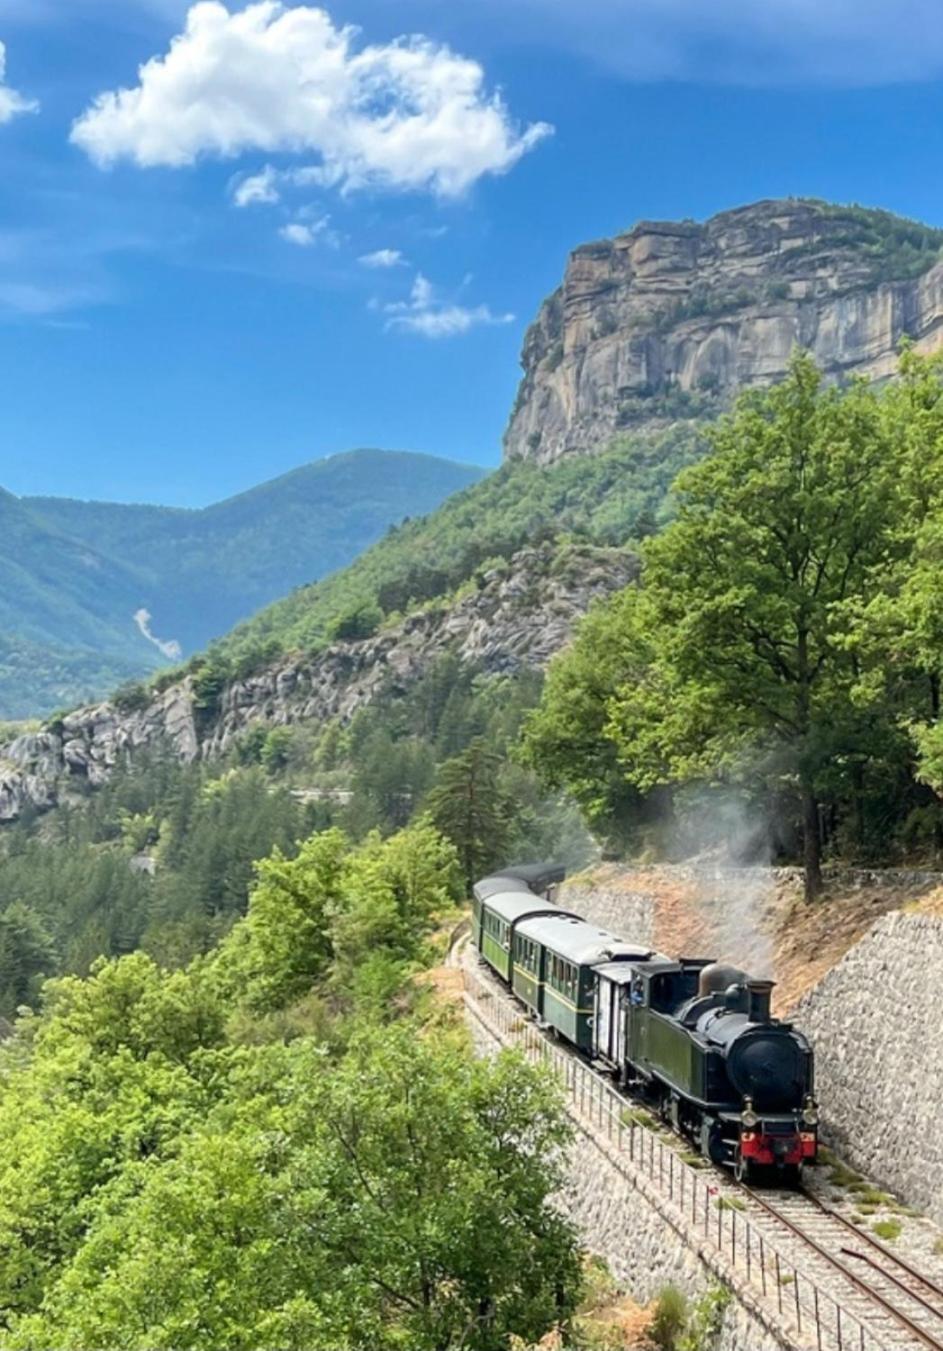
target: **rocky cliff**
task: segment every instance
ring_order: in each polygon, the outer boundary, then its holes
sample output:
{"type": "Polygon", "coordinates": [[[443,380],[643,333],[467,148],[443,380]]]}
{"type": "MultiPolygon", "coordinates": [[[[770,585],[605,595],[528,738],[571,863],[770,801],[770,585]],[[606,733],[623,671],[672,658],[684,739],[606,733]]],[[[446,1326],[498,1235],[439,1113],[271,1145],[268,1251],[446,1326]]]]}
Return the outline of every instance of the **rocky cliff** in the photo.
{"type": "Polygon", "coordinates": [[[506,458],[551,463],[567,453],[601,450],[622,432],[647,423],[716,413],[741,389],[781,378],[796,345],[809,349],[830,375],[881,378],[893,372],[900,338],[909,334],[921,349],[932,350],[943,342],[943,233],[884,213],[793,199],[764,202],[718,215],[704,223],[643,222],[624,235],[578,248],[570,258],[562,287],[546,301],[524,341],[524,377],[505,438],[506,458]]]}
{"type": "Polygon", "coordinates": [[[148,706],[126,712],[109,702],[71,712],[38,733],[21,736],[0,748],[0,822],[15,820],[28,810],[46,810],[102,783],[125,757],[143,749],[162,749],[184,761],[222,756],[251,724],[275,725],[349,717],[383,691],[407,687],[450,648],[486,673],[496,675],[526,667],[541,668],[568,639],[575,624],[594,600],[627,584],[634,572],[634,561],[622,551],[574,547],[565,551],[550,544],[519,551],[507,565],[488,572],[477,586],[453,601],[431,605],[365,640],[335,644],[319,653],[288,658],[226,688],[212,717],[196,708],[191,679],[185,679],[154,698],[148,706]]]}

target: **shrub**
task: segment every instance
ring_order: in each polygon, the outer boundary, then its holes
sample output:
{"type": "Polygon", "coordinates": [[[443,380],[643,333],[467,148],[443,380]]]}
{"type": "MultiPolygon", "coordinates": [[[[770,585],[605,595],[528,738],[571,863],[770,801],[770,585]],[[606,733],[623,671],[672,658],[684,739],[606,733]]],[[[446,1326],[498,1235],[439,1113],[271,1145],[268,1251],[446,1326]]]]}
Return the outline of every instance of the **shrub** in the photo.
{"type": "Polygon", "coordinates": [[[144,683],[136,682],[129,682],[119,687],[112,697],[112,701],[116,708],[123,713],[132,713],[147,708],[151,700],[151,695],[144,683]]]}
{"type": "Polygon", "coordinates": [[[687,1324],[688,1316],[688,1301],[684,1294],[673,1285],[668,1285],[662,1289],[656,1301],[649,1336],[654,1345],[662,1351],[679,1351],[679,1339],[687,1324]]]}
{"type": "Polygon", "coordinates": [[[377,604],[368,601],[360,604],[335,619],[328,628],[328,636],[333,641],[354,641],[366,639],[374,635],[382,622],[384,613],[377,604]]]}

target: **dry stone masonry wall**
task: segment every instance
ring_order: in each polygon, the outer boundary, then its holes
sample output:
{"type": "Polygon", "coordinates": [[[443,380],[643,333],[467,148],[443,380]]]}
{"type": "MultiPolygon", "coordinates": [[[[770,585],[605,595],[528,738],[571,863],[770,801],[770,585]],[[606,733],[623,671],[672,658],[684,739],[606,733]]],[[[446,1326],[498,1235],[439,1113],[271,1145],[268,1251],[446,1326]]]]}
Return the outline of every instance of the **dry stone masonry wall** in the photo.
{"type": "Polygon", "coordinates": [[[943,918],[900,911],[886,916],[825,978],[800,1006],[795,1015],[816,1045],[818,1094],[825,1107],[827,1131],[842,1156],[911,1204],[925,1210],[937,1223],[943,1223],[943,918]]]}
{"type": "MultiPolygon", "coordinates": [[[[570,1106],[578,1131],[567,1162],[566,1181],[557,1203],[573,1221],[587,1250],[603,1258],[619,1282],[639,1304],[653,1300],[669,1284],[683,1291],[694,1302],[722,1283],[735,1295],[724,1311],[722,1326],[710,1351],[798,1351],[798,1346],[786,1330],[777,1328],[734,1272],[729,1272],[693,1226],[686,1225],[664,1205],[642,1176],[633,1176],[603,1133],[593,1128],[587,1117],[570,1106]]],[[[475,1000],[469,1000],[469,1026],[478,1054],[493,1055],[506,1044],[492,1023],[475,1015],[475,1000]]]]}

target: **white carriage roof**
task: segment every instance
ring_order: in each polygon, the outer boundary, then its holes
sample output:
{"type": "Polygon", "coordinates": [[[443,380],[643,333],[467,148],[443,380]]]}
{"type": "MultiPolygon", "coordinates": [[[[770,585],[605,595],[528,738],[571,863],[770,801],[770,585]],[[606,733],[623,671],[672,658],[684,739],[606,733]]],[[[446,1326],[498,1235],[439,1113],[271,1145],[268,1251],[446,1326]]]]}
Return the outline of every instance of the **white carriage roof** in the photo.
{"type": "Polygon", "coordinates": [[[537,895],[528,890],[521,892],[512,890],[506,893],[496,894],[482,900],[483,908],[509,923],[516,923],[528,915],[541,916],[568,917],[569,912],[537,895]]]}
{"type": "Polygon", "coordinates": [[[518,925],[517,932],[537,942],[555,954],[579,965],[594,965],[619,959],[645,960],[653,955],[650,946],[630,942],[573,916],[562,914],[524,920],[518,925]]]}

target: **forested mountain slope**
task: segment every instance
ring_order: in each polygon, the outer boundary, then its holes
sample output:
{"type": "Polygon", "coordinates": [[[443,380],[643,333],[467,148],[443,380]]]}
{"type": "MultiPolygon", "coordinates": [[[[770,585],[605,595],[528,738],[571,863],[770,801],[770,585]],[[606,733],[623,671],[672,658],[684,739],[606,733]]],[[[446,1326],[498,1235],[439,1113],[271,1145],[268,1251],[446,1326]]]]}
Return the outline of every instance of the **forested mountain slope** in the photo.
{"type": "Polygon", "coordinates": [[[512,465],[452,498],[430,516],[397,526],[349,567],[274,604],[177,672],[164,673],[152,688],[124,689],[114,703],[83,709],[39,733],[13,739],[0,753],[0,819],[14,819],[29,805],[46,808],[88,782],[102,782],[126,748],[165,743],[184,759],[227,751],[253,721],[269,725],[351,715],[398,679],[400,687],[420,677],[448,649],[460,651],[471,666],[495,674],[523,668],[540,669],[563,644],[592,600],[624,585],[631,573],[631,544],[657,529],[670,511],[668,485],[676,472],[704,450],[696,428],[689,426],[627,438],[605,454],[541,470],[530,465],[512,465]]]}
{"type": "Polygon", "coordinates": [[[453,492],[479,478],[483,470],[425,456],[374,451],[359,451],[318,461],[243,494],[200,511],[41,498],[18,500],[7,494],[0,495],[0,717],[31,716],[102,693],[125,680],[166,665],[176,651],[189,654],[272,600],[349,562],[394,522],[429,511],[453,492]],[[140,631],[144,623],[163,647],[140,631]]]}

